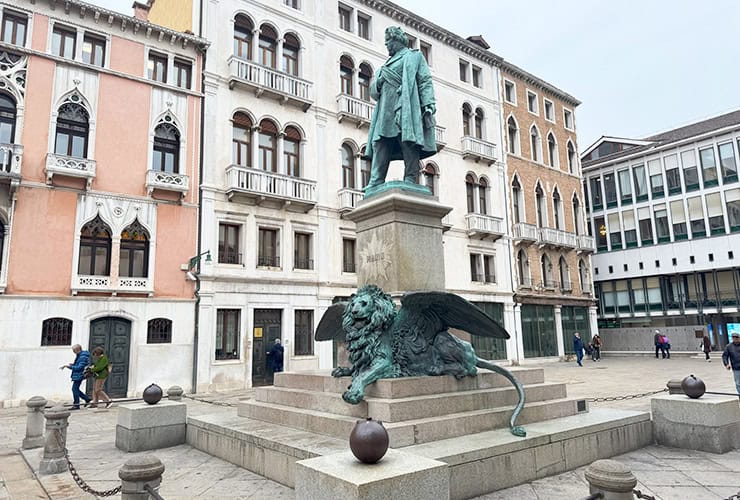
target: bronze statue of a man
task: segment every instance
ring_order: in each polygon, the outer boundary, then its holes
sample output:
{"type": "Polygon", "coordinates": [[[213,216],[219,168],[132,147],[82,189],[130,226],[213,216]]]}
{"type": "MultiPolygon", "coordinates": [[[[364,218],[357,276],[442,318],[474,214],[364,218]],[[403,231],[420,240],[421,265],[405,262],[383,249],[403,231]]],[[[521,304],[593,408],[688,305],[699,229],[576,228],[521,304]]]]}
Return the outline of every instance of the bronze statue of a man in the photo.
{"type": "Polygon", "coordinates": [[[377,102],[369,129],[368,144],[365,155],[372,160],[371,177],[365,192],[384,183],[390,160],[404,160],[404,181],[416,183],[420,167],[419,160],[436,154],[434,122],[436,108],[431,73],[423,55],[417,50],[409,50],[408,39],[400,27],[390,27],[385,30],[385,44],[390,56],[378,71],[370,87],[370,94],[377,102]]]}

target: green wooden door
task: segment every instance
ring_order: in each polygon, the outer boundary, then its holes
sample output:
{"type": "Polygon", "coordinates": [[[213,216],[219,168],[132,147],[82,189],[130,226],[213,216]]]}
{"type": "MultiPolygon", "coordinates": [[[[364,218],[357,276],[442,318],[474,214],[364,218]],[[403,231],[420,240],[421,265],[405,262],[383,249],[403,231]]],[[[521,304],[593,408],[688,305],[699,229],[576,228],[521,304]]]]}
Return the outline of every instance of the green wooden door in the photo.
{"type": "Polygon", "coordinates": [[[525,358],[558,356],[556,327],[553,306],[523,304],[521,308],[522,331],[523,335],[524,353],[525,358]]]}
{"type": "MultiPolygon", "coordinates": [[[[125,398],[127,394],[129,373],[129,365],[131,322],[123,318],[111,317],[106,317],[95,320],[91,323],[89,348],[90,352],[98,346],[102,346],[112,366],[112,371],[108,377],[104,389],[111,398],[125,398]]],[[[88,384],[88,394],[92,388],[92,384],[88,384]]]]}

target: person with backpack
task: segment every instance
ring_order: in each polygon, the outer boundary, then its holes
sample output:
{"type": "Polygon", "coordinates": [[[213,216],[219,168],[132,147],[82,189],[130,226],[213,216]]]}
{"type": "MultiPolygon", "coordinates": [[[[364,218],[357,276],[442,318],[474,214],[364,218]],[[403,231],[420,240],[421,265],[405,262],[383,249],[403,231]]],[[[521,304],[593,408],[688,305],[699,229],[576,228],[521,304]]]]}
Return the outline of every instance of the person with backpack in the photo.
{"type": "Polygon", "coordinates": [[[593,348],[591,356],[592,357],[592,361],[597,362],[595,361],[600,361],[600,351],[602,346],[602,342],[599,334],[596,334],[592,339],[592,346],[593,348]]]}
{"type": "Polygon", "coordinates": [[[73,405],[71,410],[80,410],[80,399],[84,399],[86,407],[92,400],[85,393],[80,390],[81,383],[85,378],[84,372],[90,361],[90,355],[89,351],[83,350],[81,345],[75,344],[72,349],[76,356],[74,362],[61,366],[60,369],[68,368],[72,371],[71,376],[72,383],[73,405]]]}
{"type": "Polygon", "coordinates": [[[94,379],[92,407],[97,407],[99,399],[103,399],[106,403],[105,408],[109,408],[112,404],[110,397],[103,390],[104,385],[112,367],[109,362],[102,346],[99,346],[94,349],[92,354],[93,358],[93,363],[91,371],[95,379],[94,379]]]}

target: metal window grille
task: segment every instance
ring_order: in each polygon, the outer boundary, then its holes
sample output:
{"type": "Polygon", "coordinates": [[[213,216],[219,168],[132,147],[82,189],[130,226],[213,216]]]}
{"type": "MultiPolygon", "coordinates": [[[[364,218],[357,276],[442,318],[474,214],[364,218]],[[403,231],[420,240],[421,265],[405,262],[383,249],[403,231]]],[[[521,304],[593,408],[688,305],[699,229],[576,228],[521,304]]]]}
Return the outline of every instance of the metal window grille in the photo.
{"type": "Polygon", "coordinates": [[[50,318],[43,321],[42,326],[42,333],[41,346],[56,346],[71,345],[72,329],[72,320],[64,318],[50,318]]]}

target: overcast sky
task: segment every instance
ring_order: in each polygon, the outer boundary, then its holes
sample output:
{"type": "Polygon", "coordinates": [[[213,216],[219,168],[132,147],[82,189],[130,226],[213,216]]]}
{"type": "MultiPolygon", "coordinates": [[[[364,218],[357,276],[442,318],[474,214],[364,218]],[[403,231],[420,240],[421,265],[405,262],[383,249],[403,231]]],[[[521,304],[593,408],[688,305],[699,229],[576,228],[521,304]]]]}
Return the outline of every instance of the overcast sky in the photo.
{"type": "MultiPolygon", "coordinates": [[[[578,98],[582,103],[576,110],[579,149],[584,150],[601,135],[641,137],[740,107],[740,40],[738,36],[740,0],[624,0],[607,2],[594,0],[394,0],[400,5],[439,25],[463,36],[482,34],[497,54],[578,98]]],[[[131,15],[132,0],[95,0],[91,2],[131,15]]]]}

